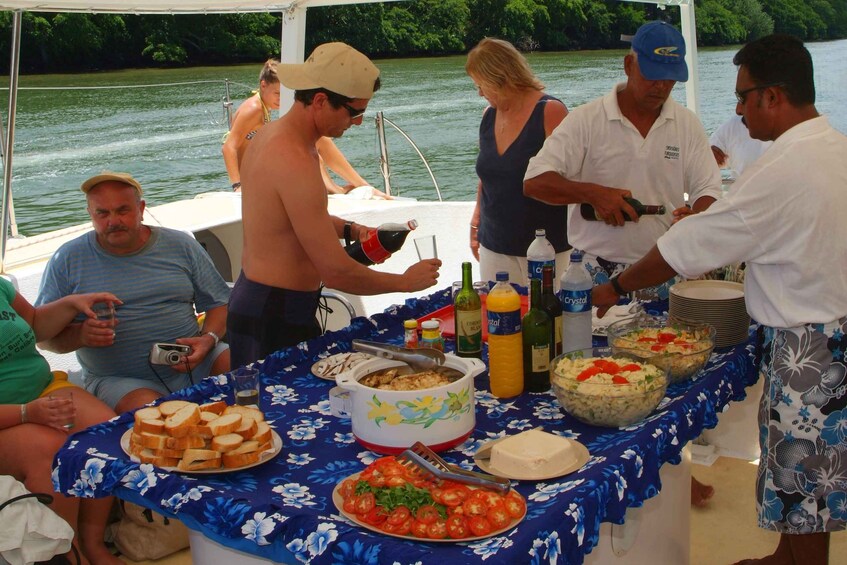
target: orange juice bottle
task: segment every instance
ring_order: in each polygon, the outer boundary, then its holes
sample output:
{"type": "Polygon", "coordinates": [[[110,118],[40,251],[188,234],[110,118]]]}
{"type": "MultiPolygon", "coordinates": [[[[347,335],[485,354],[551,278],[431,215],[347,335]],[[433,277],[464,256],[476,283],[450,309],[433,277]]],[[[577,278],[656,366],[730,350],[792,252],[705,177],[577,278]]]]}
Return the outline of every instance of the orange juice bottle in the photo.
{"type": "Polygon", "coordinates": [[[487,309],[489,374],[491,391],[494,396],[505,398],[516,396],[522,393],[524,385],[521,322],[521,304],[520,295],[510,286],[508,272],[498,272],[496,278],[498,282],[487,295],[487,309]]]}

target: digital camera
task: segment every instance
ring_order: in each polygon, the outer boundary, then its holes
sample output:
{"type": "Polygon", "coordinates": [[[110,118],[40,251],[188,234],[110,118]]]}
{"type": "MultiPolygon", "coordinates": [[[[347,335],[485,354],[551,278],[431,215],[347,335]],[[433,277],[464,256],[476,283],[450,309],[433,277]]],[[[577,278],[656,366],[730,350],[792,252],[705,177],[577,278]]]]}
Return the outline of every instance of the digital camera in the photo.
{"type": "Polygon", "coordinates": [[[150,363],[158,365],[167,365],[172,366],[181,362],[182,357],[189,355],[192,352],[190,346],[171,343],[154,343],[150,353],[150,363]]]}

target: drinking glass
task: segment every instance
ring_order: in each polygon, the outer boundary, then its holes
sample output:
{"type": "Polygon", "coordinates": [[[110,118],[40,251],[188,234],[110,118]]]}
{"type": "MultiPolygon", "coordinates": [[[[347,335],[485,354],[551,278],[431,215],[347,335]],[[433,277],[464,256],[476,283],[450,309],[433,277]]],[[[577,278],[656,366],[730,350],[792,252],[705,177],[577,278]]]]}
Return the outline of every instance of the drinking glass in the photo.
{"type": "Polygon", "coordinates": [[[59,400],[58,406],[59,410],[59,424],[70,431],[75,425],[75,409],[73,396],[71,388],[67,387],[55,390],[48,395],[48,399],[59,400]]]}
{"type": "Polygon", "coordinates": [[[437,253],[436,238],[435,234],[416,238],[415,237],[414,241],[418,256],[420,260],[430,259],[438,257],[437,253]]]}
{"type": "Polygon", "coordinates": [[[108,326],[114,328],[115,324],[115,309],[113,304],[106,302],[98,302],[93,305],[92,309],[96,315],[96,319],[99,321],[104,321],[108,323],[108,326]]]}
{"type": "Polygon", "coordinates": [[[259,373],[258,369],[251,367],[242,367],[232,372],[235,401],[236,405],[259,407],[259,373]]]}

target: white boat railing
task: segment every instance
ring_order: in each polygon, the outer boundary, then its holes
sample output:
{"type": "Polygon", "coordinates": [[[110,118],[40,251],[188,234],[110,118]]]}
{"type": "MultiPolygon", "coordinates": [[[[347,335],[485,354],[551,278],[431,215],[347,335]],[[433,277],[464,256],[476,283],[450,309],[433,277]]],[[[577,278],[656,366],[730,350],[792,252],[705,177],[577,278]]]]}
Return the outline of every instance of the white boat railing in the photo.
{"type": "Polygon", "coordinates": [[[443,201],[441,193],[433,172],[427,160],[416,144],[409,135],[393,122],[384,116],[383,111],[378,111],[375,120],[380,151],[380,171],[384,180],[385,193],[390,196],[392,195],[390,181],[390,169],[385,131],[385,125],[386,123],[395,128],[409,143],[416,152],[429,174],[434,186],[439,202],[443,201]]]}

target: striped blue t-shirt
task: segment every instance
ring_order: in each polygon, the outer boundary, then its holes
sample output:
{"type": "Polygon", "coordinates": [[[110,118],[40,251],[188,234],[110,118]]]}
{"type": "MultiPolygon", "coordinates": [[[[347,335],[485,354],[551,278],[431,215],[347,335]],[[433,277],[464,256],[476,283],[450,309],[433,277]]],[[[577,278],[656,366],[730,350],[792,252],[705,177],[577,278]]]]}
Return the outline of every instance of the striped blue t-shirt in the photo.
{"type": "MultiPolygon", "coordinates": [[[[203,248],[188,234],[167,228],[151,227],[151,236],[141,249],[129,255],[117,255],[107,252],[97,242],[94,230],[61,246],[49,261],[45,271],[36,305],[47,303],[69,294],[99,292],[111,292],[124,302],[116,307],[117,324],[114,345],[107,347],[81,348],[76,352],[85,377],[131,377],[158,380],[148,363],[151,346],[157,342],[173,342],[178,338],[198,335],[196,312],[203,312],[228,303],[229,289],[203,248]]],[[[177,373],[168,367],[157,366],[156,371],[164,377],[177,373]]]]}

